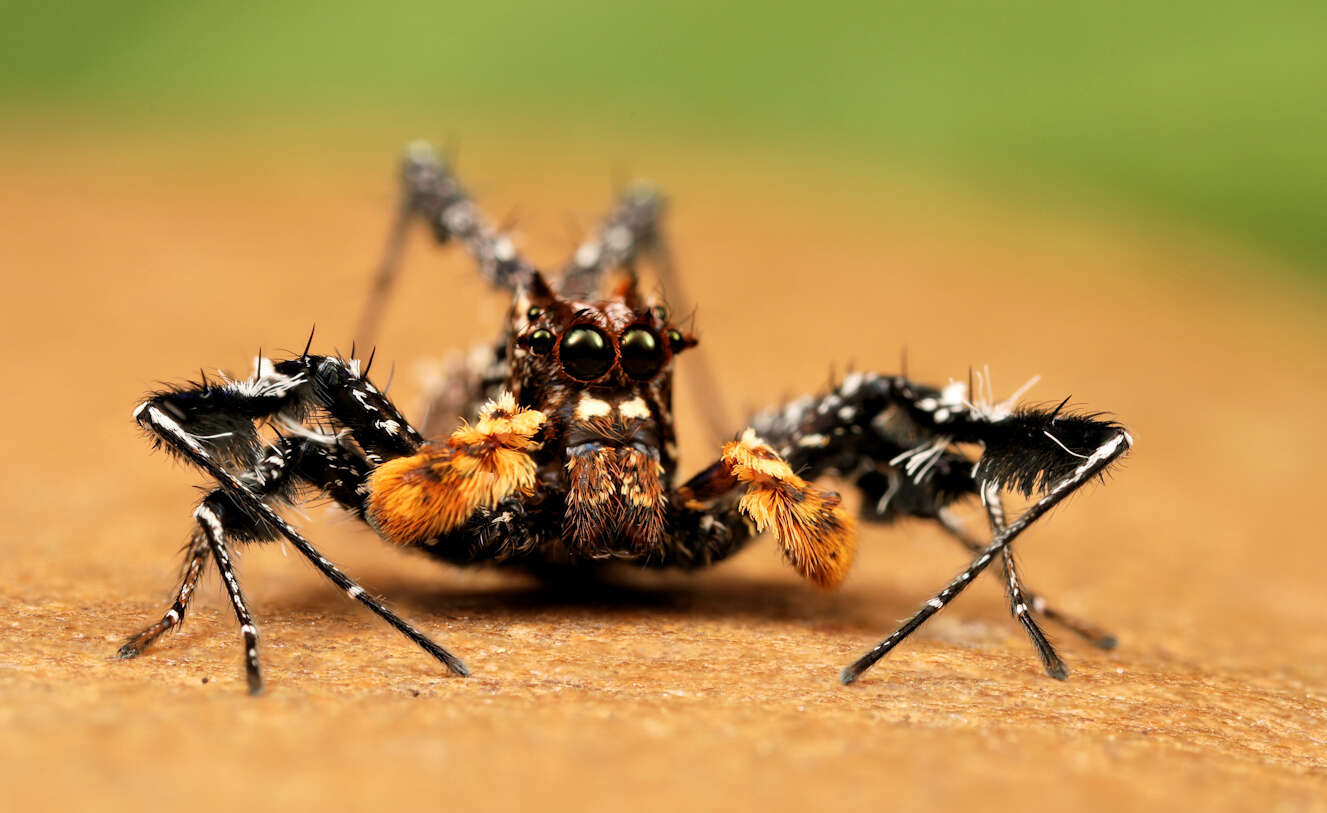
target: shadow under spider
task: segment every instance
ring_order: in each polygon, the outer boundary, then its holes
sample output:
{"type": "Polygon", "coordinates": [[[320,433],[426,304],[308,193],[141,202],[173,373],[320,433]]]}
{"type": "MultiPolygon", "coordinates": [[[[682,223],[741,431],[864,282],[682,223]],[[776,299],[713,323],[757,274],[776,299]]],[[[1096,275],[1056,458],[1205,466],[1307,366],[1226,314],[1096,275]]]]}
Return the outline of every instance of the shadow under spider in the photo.
{"type": "MultiPolygon", "coordinates": [[[[875,634],[892,619],[909,613],[915,606],[894,592],[863,585],[827,593],[799,583],[758,576],[720,574],[697,577],[682,573],[652,573],[611,566],[587,571],[577,570],[536,576],[518,571],[507,572],[508,582],[478,586],[431,585],[420,578],[378,573],[363,582],[365,587],[417,622],[463,617],[481,617],[511,621],[585,620],[600,617],[637,621],[650,616],[677,622],[687,619],[789,621],[803,625],[875,634]]],[[[267,614],[272,617],[284,610],[349,617],[358,610],[333,592],[316,585],[268,605],[267,614]]]]}

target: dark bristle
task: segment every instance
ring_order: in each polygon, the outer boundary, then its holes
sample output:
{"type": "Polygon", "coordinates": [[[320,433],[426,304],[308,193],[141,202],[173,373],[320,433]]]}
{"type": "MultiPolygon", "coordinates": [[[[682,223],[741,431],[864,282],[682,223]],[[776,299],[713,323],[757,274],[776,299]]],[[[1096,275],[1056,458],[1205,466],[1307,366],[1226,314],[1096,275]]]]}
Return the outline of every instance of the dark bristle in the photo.
{"type": "Polygon", "coordinates": [[[1072,397],[1072,395],[1068,396],[1056,406],[1054,410],[1050,413],[1049,418],[1053,422],[1059,414],[1068,403],[1072,397]]]}

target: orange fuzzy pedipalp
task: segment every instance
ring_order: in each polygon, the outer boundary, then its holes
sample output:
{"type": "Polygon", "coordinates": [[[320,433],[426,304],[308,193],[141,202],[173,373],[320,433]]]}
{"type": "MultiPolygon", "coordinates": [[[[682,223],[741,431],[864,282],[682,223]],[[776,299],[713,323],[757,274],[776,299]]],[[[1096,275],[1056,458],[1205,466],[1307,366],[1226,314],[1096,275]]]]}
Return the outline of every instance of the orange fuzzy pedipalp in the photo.
{"type": "Polygon", "coordinates": [[[386,461],[369,476],[370,495],[365,516],[383,538],[400,545],[422,544],[463,524],[478,509],[492,506],[515,494],[533,494],[537,468],[529,452],[539,446],[533,439],[546,419],[539,411],[519,409],[509,392],[485,405],[476,424],[463,424],[444,443],[425,445],[413,456],[386,461]]]}
{"type": "Polygon", "coordinates": [[[821,489],[797,476],[788,464],[749,429],[740,440],[724,445],[723,459],[739,482],[748,487],[739,504],[740,510],[751,519],[759,531],[774,530],[785,556],[800,574],[826,590],[837,586],[845,576],[851,564],[855,550],[855,526],[853,520],[843,509],[838,494],[821,489]]]}

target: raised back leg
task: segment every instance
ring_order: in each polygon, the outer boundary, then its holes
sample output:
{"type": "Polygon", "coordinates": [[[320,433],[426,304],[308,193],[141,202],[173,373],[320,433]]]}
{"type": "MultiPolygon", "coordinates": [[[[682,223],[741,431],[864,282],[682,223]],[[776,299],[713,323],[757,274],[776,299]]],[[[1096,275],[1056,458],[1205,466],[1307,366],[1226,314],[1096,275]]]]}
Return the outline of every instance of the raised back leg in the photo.
{"type": "MultiPolygon", "coordinates": [[[[449,165],[426,142],[416,142],[407,147],[401,163],[401,194],[383,253],[356,330],[356,341],[362,346],[372,346],[392,288],[400,271],[409,224],[417,217],[428,224],[437,243],[444,245],[459,240],[473,259],[482,278],[498,290],[513,291],[535,268],[520,255],[510,237],[491,225],[449,165]]],[[[562,268],[564,290],[584,291],[585,296],[593,295],[605,271],[620,267],[632,267],[639,254],[655,247],[663,200],[654,189],[643,184],[629,187],[612,211],[562,268]]]]}
{"type": "Polygon", "coordinates": [[[1103,425],[1101,429],[1107,436],[1070,471],[1045,481],[1045,493],[1020,515],[997,533],[993,542],[981,551],[972,562],[896,631],[842,672],[841,679],[844,684],[852,683],[866,670],[877,662],[909,635],[961,593],[990,563],[995,555],[1002,554],[1022,532],[1048,511],[1102,472],[1132,448],[1132,438],[1120,426],[1103,425]]]}
{"type": "Polygon", "coordinates": [[[251,692],[262,689],[256,653],[257,633],[229,561],[230,541],[263,541],[283,536],[326,577],[457,674],[468,674],[462,662],[385,607],[320,553],[274,510],[271,503],[288,502],[301,482],[314,486],[362,517],[367,477],[378,463],[418,448],[420,438],[395,408],[359,371],[355,362],[307,355],[275,364],[260,361],[258,373],[250,380],[169,391],[153,396],[135,411],[136,420],[162,445],[202,469],[219,484],[194,515],[199,524],[178,598],[163,620],[134,637],[119,653],[131,658],[179,621],[203,567],[199,555],[203,541],[220,569],[245,637],[246,666],[251,692]],[[264,422],[287,434],[274,442],[262,440],[257,430],[264,422]],[[312,426],[300,422],[311,415],[318,421],[312,426]]]}
{"type": "Polygon", "coordinates": [[[492,226],[450,168],[430,145],[421,141],[408,146],[400,164],[401,193],[384,251],[359,320],[355,336],[361,346],[372,347],[392,288],[400,269],[410,222],[417,218],[427,223],[439,245],[458,240],[463,243],[474,260],[482,277],[496,288],[512,291],[534,268],[519,256],[511,239],[492,226]]]}
{"type": "MultiPolygon", "coordinates": [[[[1023,492],[1045,488],[1121,429],[1107,421],[1035,410],[1021,411],[970,404],[962,384],[939,390],[918,385],[904,378],[859,373],[851,375],[826,395],[804,398],[756,417],[752,425],[806,478],[834,472],[853,479],[864,496],[862,518],[883,523],[906,517],[935,520],[967,548],[979,553],[989,546],[971,539],[952,516],[952,504],[982,495],[995,540],[1005,525],[999,487],[1006,483],[1023,492]],[[985,446],[984,455],[974,463],[955,446],[963,442],[985,446]],[[1051,433],[1065,431],[1076,452],[1051,433]]],[[[1052,609],[1043,598],[1024,589],[1011,553],[1001,553],[1011,608],[1052,677],[1063,678],[1068,671],[1032,615],[1056,619],[1101,646],[1113,646],[1114,638],[1052,609]]]]}
{"type": "Polygon", "coordinates": [[[637,182],[623,191],[614,207],[561,267],[555,285],[561,297],[574,300],[594,299],[602,287],[605,273],[616,268],[634,269],[640,258],[655,256],[666,249],[661,230],[665,199],[652,185],[637,182]]]}

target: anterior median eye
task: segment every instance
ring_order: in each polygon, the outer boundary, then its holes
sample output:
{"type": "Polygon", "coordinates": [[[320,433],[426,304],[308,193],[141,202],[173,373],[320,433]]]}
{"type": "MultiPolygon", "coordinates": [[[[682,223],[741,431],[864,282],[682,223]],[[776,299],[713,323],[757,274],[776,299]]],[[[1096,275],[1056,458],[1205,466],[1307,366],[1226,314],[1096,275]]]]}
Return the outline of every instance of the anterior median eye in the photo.
{"type": "Polygon", "coordinates": [[[621,363],[623,371],[631,378],[637,380],[648,380],[658,372],[663,363],[663,353],[661,342],[653,332],[641,327],[633,327],[624,332],[620,340],[621,363]]]}
{"type": "Polygon", "coordinates": [[[601,331],[594,327],[581,326],[571,329],[562,337],[559,353],[562,368],[573,378],[584,381],[589,381],[599,378],[613,366],[614,352],[608,337],[601,331]]]}

